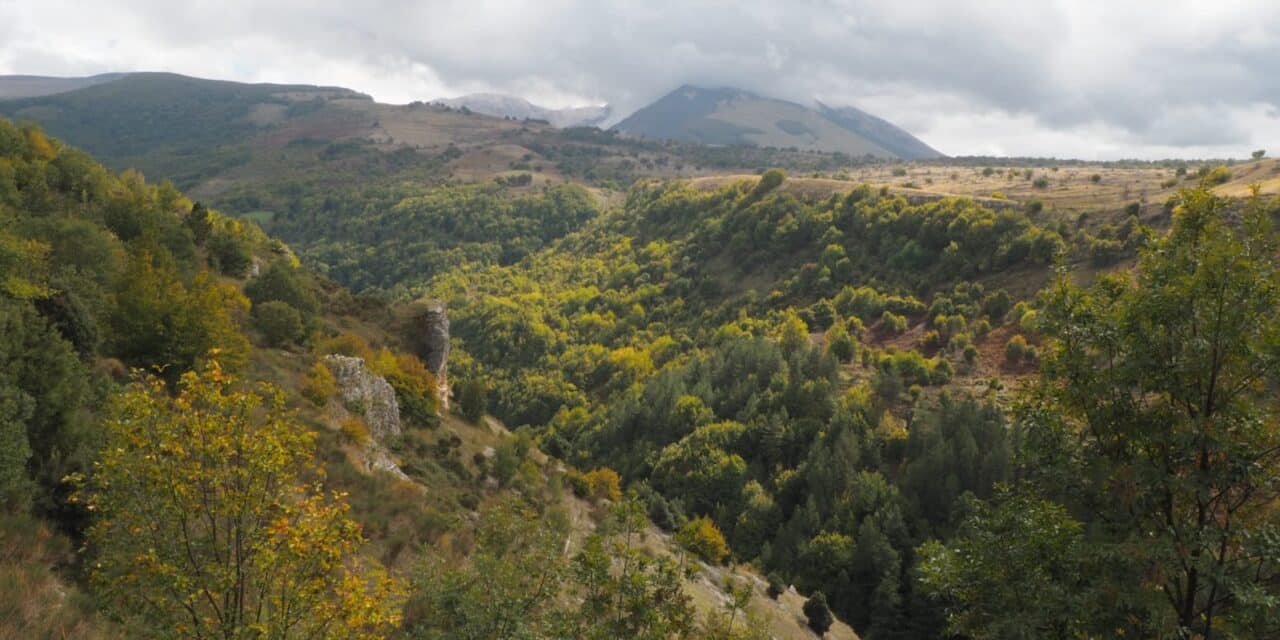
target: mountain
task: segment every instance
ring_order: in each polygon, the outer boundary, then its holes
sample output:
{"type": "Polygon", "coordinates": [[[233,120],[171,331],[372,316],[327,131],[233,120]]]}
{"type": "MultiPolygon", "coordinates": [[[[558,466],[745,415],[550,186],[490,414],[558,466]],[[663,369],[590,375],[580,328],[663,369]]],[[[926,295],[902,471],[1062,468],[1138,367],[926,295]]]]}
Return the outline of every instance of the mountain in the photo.
{"type": "Polygon", "coordinates": [[[0,75],[0,100],[34,97],[53,95],[120,79],[128,74],[116,73],[107,73],[92,76],[80,77],[59,77],[24,75],[0,75]]]}
{"type": "Polygon", "coordinates": [[[38,122],[53,134],[68,140],[94,154],[110,158],[133,157],[167,147],[208,150],[252,134],[262,126],[316,106],[319,101],[335,99],[370,101],[369,97],[344,88],[306,85],[253,84],[199,79],[174,73],[133,73],[59,92],[0,101],[0,115],[38,122]]]}
{"type": "Polygon", "coordinates": [[[822,106],[816,110],[796,103],[761,96],[735,88],[705,88],[685,85],[638,111],[614,126],[614,130],[635,136],[696,142],[715,145],[752,145],[829,152],[894,159],[918,159],[943,157],[940,153],[887,121],[850,107],[832,109],[822,106]]]}
{"type": "Polygon", "coordinates": [[[522,98],[503,94],[483,93],[475,93],[454,98],[434,100],[435,103],[458,109],[464,108],[477,113],[498,117],[508,117],[519,120],[529,119],[542,120],[560,128],[595,126],[607,119],[611,112],[609,105],[605,105],[552,109],[533,104],[522,98]]]}

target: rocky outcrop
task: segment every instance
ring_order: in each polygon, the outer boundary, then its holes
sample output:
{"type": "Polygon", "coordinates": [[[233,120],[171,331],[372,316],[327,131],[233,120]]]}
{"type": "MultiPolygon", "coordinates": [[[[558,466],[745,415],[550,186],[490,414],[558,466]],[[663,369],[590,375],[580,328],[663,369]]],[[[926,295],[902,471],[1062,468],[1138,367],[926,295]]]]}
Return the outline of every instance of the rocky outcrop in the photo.
{"type": "Polygon", "coordinates": [[[437,381],[437,393],[442,409],[449,409],[449,388],[447,376],[447,365],[450,346],[449,324],[445,304],[440,301],[428,301],[421,317],[423,336],[422,345],[425,364],[437,381]]]}
{"type": "Polygon", "coordinates": [[[349,407],[359,407],[373,439],[380,442],[390,437],[401,435],[399,407],[394,389],[384,378],[370,371],[362,358],[332,354],[325,357],[326,365],[334,374],[342,401],[349,407]]]}

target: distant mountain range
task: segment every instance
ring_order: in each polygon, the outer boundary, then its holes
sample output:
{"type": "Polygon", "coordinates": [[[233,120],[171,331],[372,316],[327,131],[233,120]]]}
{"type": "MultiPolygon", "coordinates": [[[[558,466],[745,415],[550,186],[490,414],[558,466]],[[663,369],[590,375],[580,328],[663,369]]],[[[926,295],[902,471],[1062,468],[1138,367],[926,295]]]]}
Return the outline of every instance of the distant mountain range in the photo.
{"type": "Polygon", "coordinates": [[[552,109],[533,104],[522,98],[508,95],[488,93],[474,93],[454,98],[434,100],[435,103],[459,109],[464,107],[471,111],[497,117],[508,117],[519,120],[528,119],[543,120],[554,126],[562,128],[586,126],[597,126],[603,123],[611,113],[610,105],[606,105],[552,109]]]}
{"type": "Polygon", "coordinates": [[[817,109],[732,88],[705,88],[685,85],[614,125],[613,129],[626,134],[649,138],[670,139],[718,145],[735,145],[740,144],[843,153],[855,156],[910,159],[938,158],[943,155],[904,130],[887,121],[852,107],[830,108],[820,104],[817,109]]]}
{"type": "MultiPolygon", "coordinates": [[[[55,133],[109,160],[141,155],[158,145],[191,147],[212,146],[249,135],[287,119],[295,122],[321,101],[373,103],[369,96],[345,88],[304,85],[253,84],[192,78],[175,74],[138,72],[67,78],[21,75],[0,76],[0,115],[38,121],[55,133]]],[[[625,135],[722,146],[741,145],[842,153],[852,156],[910,160],[942,157],[941,153],[890,122],[852,107],[806,106],[733,88],[705,88],[685,85],[618,122],[612,129],[625,135]]],[[[516,96],[477,93],[432,103],[493,117],[542,120],[557,128],[603,126],[612,114],[609,105],[560,109],[544,108],[516,96]]]]}

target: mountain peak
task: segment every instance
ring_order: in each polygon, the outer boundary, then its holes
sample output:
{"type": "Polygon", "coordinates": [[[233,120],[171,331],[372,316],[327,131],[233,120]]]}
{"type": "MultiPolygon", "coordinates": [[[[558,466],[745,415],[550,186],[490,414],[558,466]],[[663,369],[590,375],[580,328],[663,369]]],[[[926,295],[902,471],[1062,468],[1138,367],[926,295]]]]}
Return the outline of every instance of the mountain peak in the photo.
{"type": "Polygon", "coordinates": [[[852,107],[829,108],[819,103],[816,109],[792,102],[763,96],[735,87],[707,87],[685,84],[615,125],[614,129],[627,134],[652,138],[683,140],[707,144],[783,147],[894,159],[915,159],[941,157],[939,153],[907,132],[885,120],[852,107]]]}

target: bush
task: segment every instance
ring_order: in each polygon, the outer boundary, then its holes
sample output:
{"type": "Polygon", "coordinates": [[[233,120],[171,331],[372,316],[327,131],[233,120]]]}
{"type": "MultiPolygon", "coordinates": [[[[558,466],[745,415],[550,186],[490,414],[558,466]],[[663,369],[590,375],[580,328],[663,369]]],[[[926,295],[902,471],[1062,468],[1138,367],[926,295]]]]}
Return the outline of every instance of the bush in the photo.
{"type": "Polygon", "coordinates": [[[1033,181],[1032,186],[1037,189],[1047,189],[1050,183],[1048,178],[1043,176],[1037,178],[1033,181]]]}
{"type": "Polygon", "coordinates": [[[758,198],[762,197],[778,187],[785,181],[786,175],[782,169],[773,168],[765,171],[751,193],[752,198],[758,198]]]}
{"type": "Polygon", "coordinates": [[[253,307],[253,315],[255,326],[262,334],[267,344],[273,347],[281,347],[299,342],[304,335],[305,330],[302,315],[295,309],[286,303],[279,301],[270,301],[253,307]]]}
{"type": "Polygon", "coordinates": [[[236,278],[243,277],[252,262],[252,255],[248,246],[235,235],[229,232],[216,232],[208,241],[208,247],[211,260],[222,274],[236,278]]]}
{"type": "Polygon", "coordinates": [[[887,332],[893,334],[901,334],[907,330],[907,319],[903,316],[892,313],[891,311],[885,310],[881,317],[880,324],[882,329],[887,332]]]}
{"type": "Polygon", "coordinates": [[[1093,265],[1100,267],[1107,266],[1118,260],[1123,250],[1123,243],[1118,240],[1099,238],[1093,238],[1088,242],[1087,249],[1090,260],[1093,265]]]}
{"type": "Polygon", "coordinates": [[[824,635],[830,628],[834,621],[833,617],[824,594],[820,591],[815,591],[812,595],[803,605],[803,612],[807,618],[808,626],[820,636],[824,635]]]}
{"type": "Polygon", "coordinates": [[[943,341],[941,336],[937,330],[930,330],[921,338],[921,346],[927,350],[935,350],[940,349],[943,345],[943,341]]]}
{"type": "Polygon", "coordinates": [[[1002,321],[1012,306],[1012,298],[1005,289],[1000,289],[989,294],[983,299],[981,305],[983,313],[993,322],[998,322],[1002,321]]]}
{"type": "Polygon", "coordinates": [[[1209,186],[1215,186],[1223,184],[1231,180],[1232,176],[1232,172],[1225,166],[1220,165],[1204,172],[1202,178],[1202,184],[1209,186]]]}
{"type": "Polygon", "coordinates": [[[363,420],[356,416],[349,416],[340,422],[340,429],[344,437],[350,442],[354,444],[361,445],[366,444],[370,439],[370,434],[367,426],[363,420]]]}
{"type": "Polygon", "coordinates": [[[1025,338],[1021,335],[1015,335],[1010,338],[1006,344],[1005,355],[1007,360],[1013,363],[1021,362],[1026,357],[1028,350],[1028,345],[1025,338]]]}
{"type": "Polygon", "coordinates": [[[669,503],[663,496],[654,492],[650,498],[647,513],[650,520],[658,527],[664,531],[670,532],[674,530],[676,525],[675,517],[671,510],[669,503]]]}
{"type": "Polygon", "coordinates": [[[478,422],[487,411],[487,391],[483,383],[477,379],[473,378],[461,384],[458,390],[458,402],[459,410],[463,417],[472,422],[478,422]]]}
{"type": "Polygon", "coordinates": [[[928,383],[932,385],[942,385],[948,383],[953,376],[954,372],[952,367],[949,361],[943,358],[935,358],[930,366],[928,383]]]}
{"type": "Polygon", "coordinates": [[[336,391],[336,380],[329,368],[321,361],[317,361],[311,368],[305,378],[302,390],[302,395],[317,406],[324,406],[336,391]]]}
{"type": "Polygon", "coordinates": [[[676,535],[677,542],[683,547],[711,564],[720,564],[728,555],[729,551],[724,536],[712,520],[705,515],[691,520],[683,526],[676,535]]]}
{"type": "Polygon", "coordinates": [[[786,581],[776,572],[770,572],[766,577],[768,585],[766,592],[770,598],[776,600],[786,591],[787,587],[786,581]]]}
{"type": "Polygon", "coordinates": [[[835,322],[827,333],[826,339],[828,352],[841,362],[847,363],[852,361],[856,354],[856,345],[843,322],[835,322]]]}
{"type": "Polygon", "coordinates": [[[282,261],[275,262],[259,276],[250,281],[244,288],[244,293],[255,305],[274,300],[285,302],[307,316],[314,314],[319,310],[319,301],[305,273],[298,269],[282,261]]]}
{"type": "Polygon", "coordinates": [[[620,477],[616,471],[607,467],[600,467],[584,475],[584,479],[588,496],[596,502],[606,499],[615,502],[621,500],[620,477]]]}

